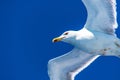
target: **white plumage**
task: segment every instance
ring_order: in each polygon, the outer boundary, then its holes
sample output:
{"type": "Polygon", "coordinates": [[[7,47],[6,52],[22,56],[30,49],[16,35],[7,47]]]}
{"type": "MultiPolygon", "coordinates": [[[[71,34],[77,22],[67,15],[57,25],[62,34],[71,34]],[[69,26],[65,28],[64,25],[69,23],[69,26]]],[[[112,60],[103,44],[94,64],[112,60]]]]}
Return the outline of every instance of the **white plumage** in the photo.
{"type": "Polygon", "coordinates": [[[120,41],[115,34],[115,29],[117,28],[116,11],[116,0],[82,0],[86,7],[88,12],[88,17],[85,25],[83,29],[76,31],[68,31],[64,32],[61,36],[58,37],[53,39],[53,42],[63,41],[68,43],[74,46],[74,49],[71,51],[62,56],[52,59],[48,62],[48,71],[50,79],[51,80],[74,80],[74,77],[79,73],[97,58],[102,55],[105,56],[115,56],[120,57],[120,41]]]}
{"type": "Polygon", "coordinates": [[[115,30],[115,28],[116,28],[118,27],[116,17],[117,13],[116,12],[116,0],[82,0],[85,5],[87,9],[88,15],[87,21],[85,25],[86,28],[90,30],[93,30],[102,32],[110,34],[114,34],[115,30]]]}

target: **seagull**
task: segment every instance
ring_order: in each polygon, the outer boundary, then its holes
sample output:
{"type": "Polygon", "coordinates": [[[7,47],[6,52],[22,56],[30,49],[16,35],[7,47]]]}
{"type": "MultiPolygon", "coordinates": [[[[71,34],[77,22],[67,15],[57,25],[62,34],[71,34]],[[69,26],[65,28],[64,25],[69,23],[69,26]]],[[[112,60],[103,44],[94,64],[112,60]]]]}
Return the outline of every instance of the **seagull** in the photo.
{"type": "Polygon", "coordinates": [[[86,23],[82,29],[77,31],[73,31],[73,30],[66,31],[61,35],[59,37],[55,38],[51,41],[56,42],[62,41],[70,44],[74,46],[74,48],[69,52],[63,55],[52,59],[48,61],[48,72],[50,79],[51,80],[74,80],[75,76],[87,67],[96,59],[101,56],[115,56],[119,58],[120,58],[120,40],[115,33],[115,29],[118,27],[117,20],[116,4],[116,0],[82,0],[82,1],[85,6],[87,10],[88,16],[86,23]]]}

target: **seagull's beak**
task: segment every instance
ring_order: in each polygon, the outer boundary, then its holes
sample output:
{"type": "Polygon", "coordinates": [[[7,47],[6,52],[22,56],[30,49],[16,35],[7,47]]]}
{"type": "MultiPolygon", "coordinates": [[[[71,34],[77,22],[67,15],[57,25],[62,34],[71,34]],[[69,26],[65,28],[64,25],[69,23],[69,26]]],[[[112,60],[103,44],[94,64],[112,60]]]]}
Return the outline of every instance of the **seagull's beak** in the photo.
{"type": "Polygon", "coordinates": [[[62,40],[64,38],[62,37],[59,37],[55,38],[51,41],[54,42],[58,42],[62,40]]]}

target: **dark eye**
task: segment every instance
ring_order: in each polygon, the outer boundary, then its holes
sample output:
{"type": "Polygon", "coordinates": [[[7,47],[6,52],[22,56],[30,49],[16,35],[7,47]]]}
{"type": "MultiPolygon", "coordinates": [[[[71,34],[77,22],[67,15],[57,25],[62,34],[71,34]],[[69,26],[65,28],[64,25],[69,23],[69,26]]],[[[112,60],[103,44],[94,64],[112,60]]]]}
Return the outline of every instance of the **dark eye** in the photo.
{"type": "Polygon", "coordinates": [[[64,35],[68,35],[68,32],[67,32],[65,33],[64,34],[64,35]]]}

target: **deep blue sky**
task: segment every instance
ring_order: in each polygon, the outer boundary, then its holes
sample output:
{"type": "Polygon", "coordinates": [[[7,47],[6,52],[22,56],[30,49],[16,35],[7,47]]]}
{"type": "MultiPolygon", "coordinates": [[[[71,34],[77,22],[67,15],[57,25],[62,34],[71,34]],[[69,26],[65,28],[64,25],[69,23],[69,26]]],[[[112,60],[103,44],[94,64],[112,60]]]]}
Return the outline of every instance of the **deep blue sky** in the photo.
{"type": "MultiPolygon", "coordinates": [[[[63,32],[67,30],[76,30],[81,29],[84,24],[85,24],[86,18],[87,17],[86,10],[84,6],[81,1],[82,0],[1,0],[0,3],[0,80],[49,80],[47,73],[47,64],[48,60],[61,55],[69,51],[74,47],[70,45],[65,43],[60,42],[55,44],[51,43],[52,38],[53,38],[59,35],[63,32]]],[[[93,63],[76,77],[76,80],[120,80],[120,59],[119,59],[115,57],[100,57],[93,63]]],[[[118,6],[117,4],[118,18],[118,22],[120,25],[120,0],[117,0],[118,6]]],[[[120,27],[117,31],[118,36],[120,37],[120,27]]],[[[95,47],[92,44],[91,47],[95,47]]]]}

